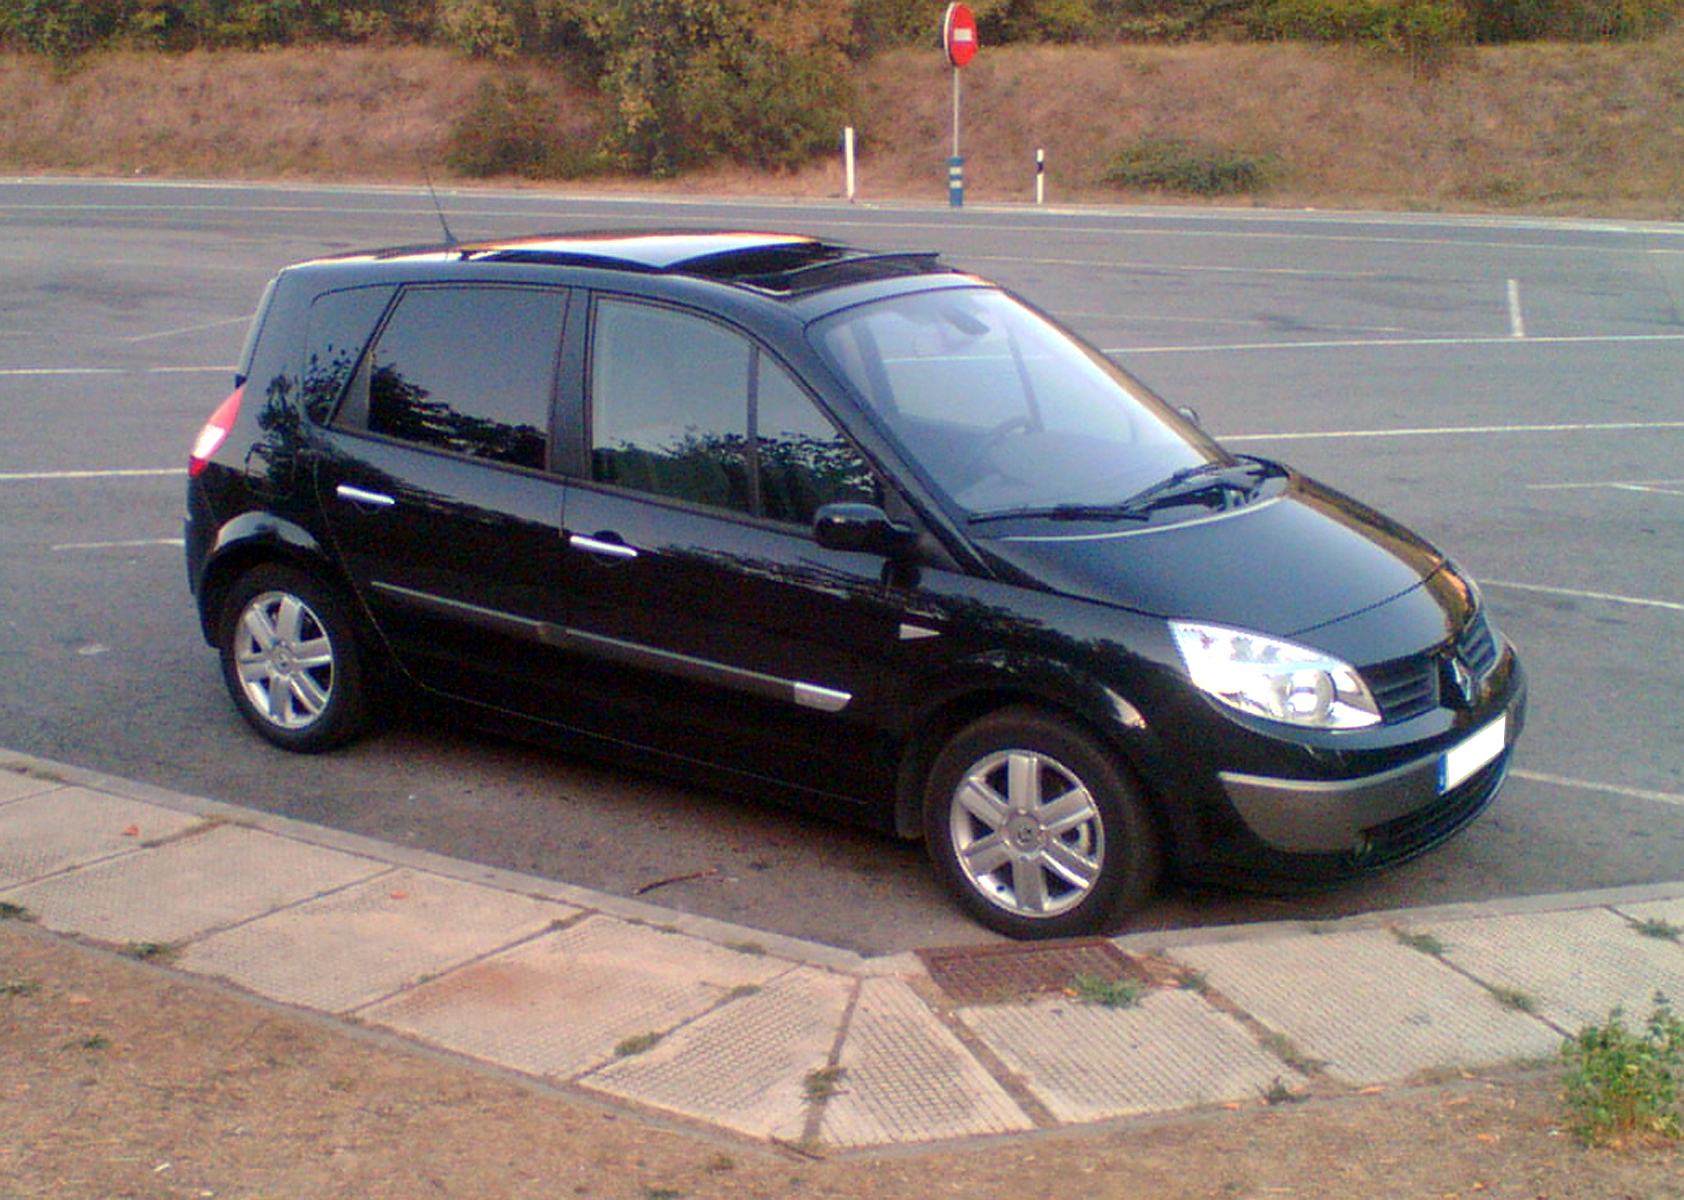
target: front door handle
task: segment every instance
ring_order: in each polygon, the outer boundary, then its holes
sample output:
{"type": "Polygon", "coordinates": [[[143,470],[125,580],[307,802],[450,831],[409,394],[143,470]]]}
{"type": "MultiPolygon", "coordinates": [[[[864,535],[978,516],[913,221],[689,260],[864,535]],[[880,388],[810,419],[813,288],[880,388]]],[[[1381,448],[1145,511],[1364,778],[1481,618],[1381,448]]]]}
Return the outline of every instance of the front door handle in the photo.
{"type": "Polygon", "coordinates": [[[580,534],[569,534],[568,543],[571,548],[596,556],[620,560],[630,560],[638,557],[637,549],[620,541],[609,541],[580,534]]]}
{"type": "Polygon", "coordinates": [[[383,508],[396,506],[395,498],[386,494],[369,491],[342,483],[336,486],[336,497],[349,502],[383,508]]]}

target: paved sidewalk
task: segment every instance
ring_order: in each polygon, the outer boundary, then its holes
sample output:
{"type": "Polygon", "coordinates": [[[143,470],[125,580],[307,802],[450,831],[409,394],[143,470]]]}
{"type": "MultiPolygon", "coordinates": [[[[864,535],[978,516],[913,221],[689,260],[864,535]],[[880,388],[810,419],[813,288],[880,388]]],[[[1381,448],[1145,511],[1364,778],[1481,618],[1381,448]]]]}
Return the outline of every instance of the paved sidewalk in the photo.
{"type": "Polygon", "coordinates": [[[52,931],[125,947],[161,947],[173,968],[561,1086],[760,1139],[860,1148],[1000,1134],[1241,1102],[1297,1089],[1354,1090],[1441,1070],[1468,1069],[1552,1056],[1566,1035],[1619,1006],[1641,1019],[1658,992],[1684,998],[1684,944],[1660,934],[1684,927],[1684,883],[1396,912],[1335,922],[1156,932],[1088,942],[975,947],[872,958],[399,847],[0,750],[0,899],[52,931]],[[1121,990],[1137,1002],[1107,1007],[1121,990]]]}

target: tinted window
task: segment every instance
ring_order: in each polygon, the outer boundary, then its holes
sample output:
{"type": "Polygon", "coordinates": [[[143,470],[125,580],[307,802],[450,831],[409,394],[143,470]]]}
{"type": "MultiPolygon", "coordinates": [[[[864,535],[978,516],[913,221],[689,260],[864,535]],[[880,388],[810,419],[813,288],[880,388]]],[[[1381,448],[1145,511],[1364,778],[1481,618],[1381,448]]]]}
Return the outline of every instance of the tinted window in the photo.
{"type": "Polygon", "coordinates": [[[565,303],[563,292],[539,289],[452,287],[408,289],[377,339],[362,374],[366,379],[366,426],[369,431],[437,449],[530,468],[545,467],[550,404],[565,303]]]}
{"type": "Polygon", "coordinates": [[[598,305],[592,343],[592,474],[596,480],[678,499],[793,523],[809,523],[820,505],[836,500],[873,500],[877,494],[867,466],[787,372],[754,343],[719,324],[670,309],[607,300],[598,305]]]}
{"type": "Polygon", "coordinates": [[[303,381],[305,411],[314,422],[325,423],[332,418],[356,367],[364,346],[390,300],[393,288],[387,287],[368,287],[343,290],[324,294],[316,298],[311,307],[308,349],[303,381]]]}

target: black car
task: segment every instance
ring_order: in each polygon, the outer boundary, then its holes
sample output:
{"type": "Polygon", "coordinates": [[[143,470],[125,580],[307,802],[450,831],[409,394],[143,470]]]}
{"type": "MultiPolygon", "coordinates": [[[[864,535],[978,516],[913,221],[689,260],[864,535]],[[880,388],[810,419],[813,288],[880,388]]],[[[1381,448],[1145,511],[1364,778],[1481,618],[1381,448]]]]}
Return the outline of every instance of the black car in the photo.
{"type": "Polygon", "coordinates": [[[269,284],[229,395],[191,452],[185,536],[189,581],[236,707],[259,734],[287,750],[320,751],[356,735],[391,696],[429,696],[458,716],[743,786],[926,842],[936,868],[977,920],[1015,937],[1094,931],[1149,894],[1167,866],[1185,878],[1329,880],[1395,863],[1434,846],[1473,819],[1498,792],[1524,715],[1523,672],[1469,579],[1419,536],[1276,462],[1231,454],[1098,352],[1010,293],[922,254],[875,254],[804,237],[752,233],[560,234],[367,252],[297,265],[269,284]]]}

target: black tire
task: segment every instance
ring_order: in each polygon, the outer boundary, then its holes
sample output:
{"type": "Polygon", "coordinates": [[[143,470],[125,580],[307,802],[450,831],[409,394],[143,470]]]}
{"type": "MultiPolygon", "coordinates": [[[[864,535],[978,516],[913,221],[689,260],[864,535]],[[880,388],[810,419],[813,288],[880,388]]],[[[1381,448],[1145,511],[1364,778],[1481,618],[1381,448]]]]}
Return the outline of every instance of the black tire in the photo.
{"type": "Polygon", "coordinates": [[[1012,708],[984,717],[957,733],[937,756],[927,781],[924,810],[926,846],[937,871],[965,909],[983,925],[1014,938],[1027,939],[1071,936],[1099,932],[1116,916],[1143,903],[1158,882],[1162,857],[1157,830],[1136,786],[1117,757],[1079,725],[1033,708],[1012,708]]]}
{"type": "Polygon", "coordinates": [[[264,564],[241,576],[228,592],[220,616],[218,644],[225,683],[240,715],[265,739],[291,752],[314,753],[341,745],[363,732],[369,710],[363,656],[345,603],[338,592],[298,569],[279,564],[264,564]]]}

